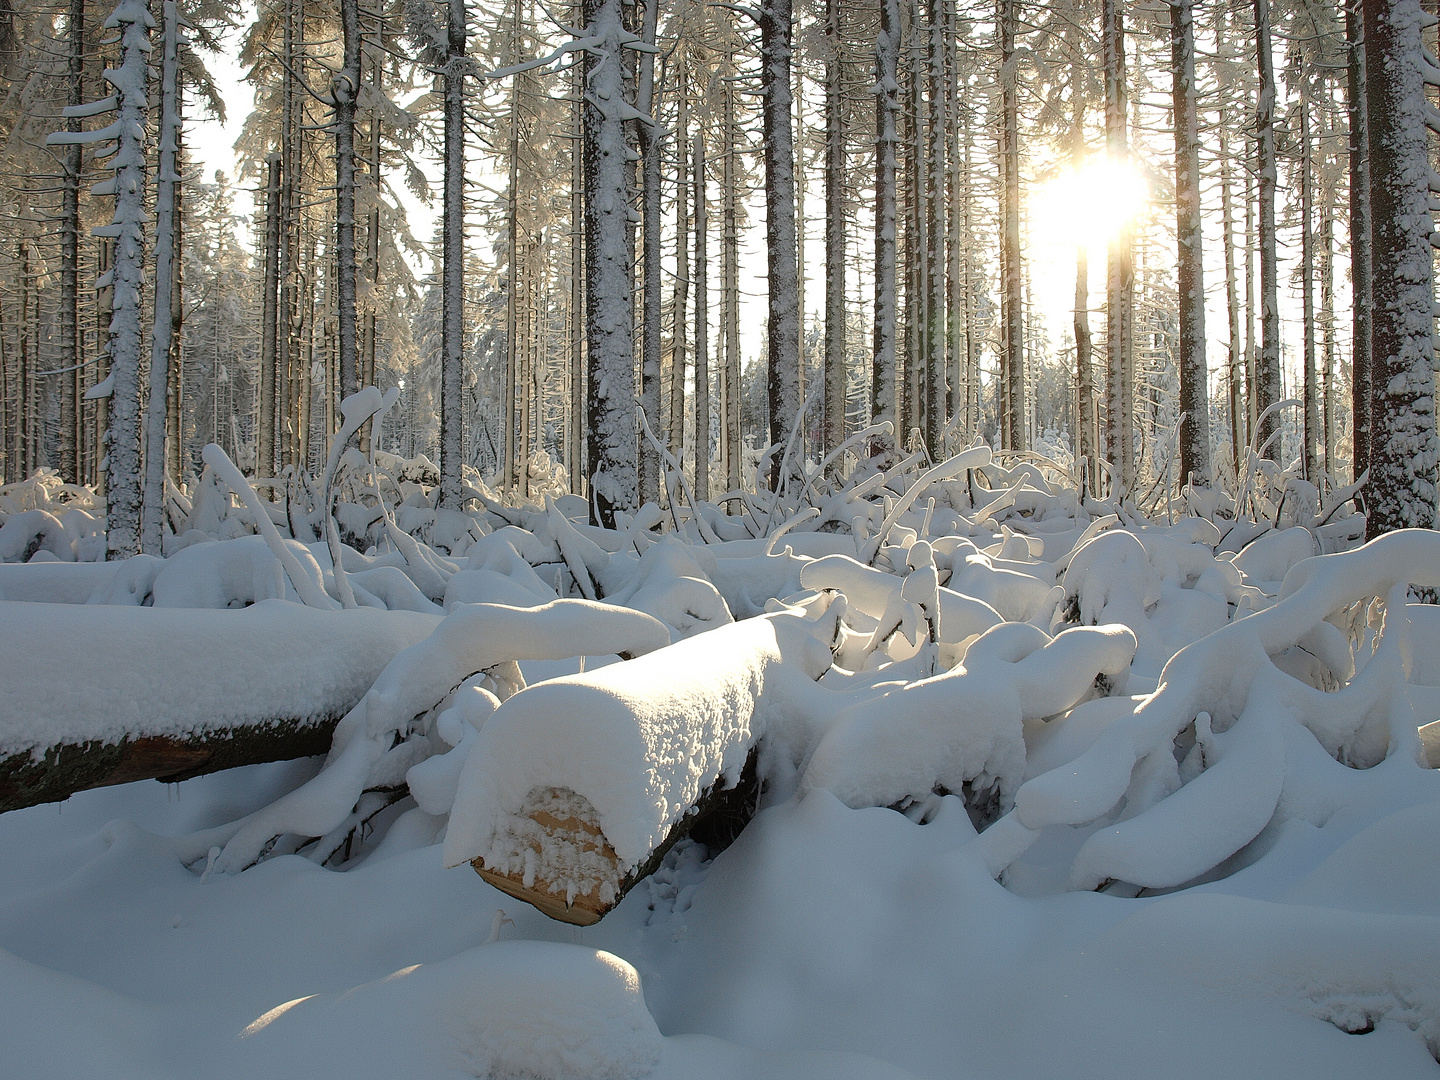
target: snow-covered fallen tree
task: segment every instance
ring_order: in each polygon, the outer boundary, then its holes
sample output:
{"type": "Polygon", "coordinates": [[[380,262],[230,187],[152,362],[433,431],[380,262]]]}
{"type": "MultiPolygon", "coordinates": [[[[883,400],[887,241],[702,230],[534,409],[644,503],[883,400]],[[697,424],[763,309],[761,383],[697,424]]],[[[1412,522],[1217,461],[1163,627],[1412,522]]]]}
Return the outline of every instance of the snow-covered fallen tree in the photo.
{"type": "Polygon", "coordinates": [[[535,685],[507,700],[481,728],[462,772],[443,851],[447,866],[470,861],[485,880],[564,921],[588,925],[609,911],[635,883],[653,871],[667,850],[707,813],[737,814],[741,826],[758,806],[754,756],[761,741],[785,720],[787,698],[801,693],[830,666],[830,648],[823,616],[818,624],[798,613],[780,612],[712,630],[629,662],[535,685]]]}
{"type": "Polygon", "coordinates": [[[271,600],[240,611],[172,610],[126,605],[80,605],[0,602],[0,657],[4,657],[4,692],[0,694],[0,811],[62,799],[77,790],[153,777],[175,779],[238,765],[324,753],[338,719],[358,701],[397,652],[429,635],[440,618],[408,612],[322,611],[271,600]]]}
{"type": "Polygon", "coordinates": [[[254,815],[215,830],[192,843],[196,859],[214,845],[209,865],[222,871],[244,869],[272,851],[296,850],[314,842],[321,862],[326,861],[378,812],[404,796],[407,772],[437,752],[445,752],[448,732],[430,722],[459,695],[497,702],[525,688],[517,660],[561,660],[575,657],[640,654],[667,645],[670,636],[664,625],[644,613],[583,600],[558,600],[534,609],[484,604],[460,605],[434,627],[432,634],[396,655],[337,726],[326,765],[313,780],[254,815]]]}

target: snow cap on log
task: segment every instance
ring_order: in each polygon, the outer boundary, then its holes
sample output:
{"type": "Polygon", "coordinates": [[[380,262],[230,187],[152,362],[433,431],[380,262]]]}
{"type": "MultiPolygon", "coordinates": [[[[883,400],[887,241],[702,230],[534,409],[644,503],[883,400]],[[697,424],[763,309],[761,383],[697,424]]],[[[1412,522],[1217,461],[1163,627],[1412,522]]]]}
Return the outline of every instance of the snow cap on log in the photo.
{"type": "Polygon", "coordinates": [[[785,664],[816,680],[829,667],[830,651],[807,619],[785,611],[721,627],[628,662],[530,687],[506,701],[484,727],[462,775],[443,850],[447,867],[474,860],[477,870],[506,875],[525,888],[548,893],[566,907],[581,897],[602,913],[617,901],[624,885],[708,791],[735,787],[749,754],[767,728],[766,690],[785,664]]]}

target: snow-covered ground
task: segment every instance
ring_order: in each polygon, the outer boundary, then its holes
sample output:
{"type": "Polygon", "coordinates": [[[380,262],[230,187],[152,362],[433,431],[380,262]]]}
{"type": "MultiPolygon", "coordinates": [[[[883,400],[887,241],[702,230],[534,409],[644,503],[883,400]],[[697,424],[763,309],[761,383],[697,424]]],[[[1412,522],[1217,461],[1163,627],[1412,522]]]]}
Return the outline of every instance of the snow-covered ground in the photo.
{"type": "Polygon", "coordinates": [[[33,489],[0,506],[0,549],[33,561],[1,572],[0,606],[0,747],[222,728],[239,720],[345,714],[327,758],[247,766],[171,785],[142,780],[0,815],[0,1000],[5,1076],[140,1078],[320,1077],[669,1078],[1098,1077],[1415,1078],[1440,1076],[1440,780],[1417,729],[1440,716],[1440,611],[1406,601],[1411,586],[1440,586],[1440,534],[1399,532],[1358,550],[1356,517],[1302,496],[1244,492],[1250,525],[1214,502],[1170,524],[1075,495],[1053,464],[1003,470],[977,447],[926,473],[903,465],[731,517],[712,506],[645,509],[622,531],[591,530],[568,500],[456,514],[433,510],[422,487],[369,473],[327,528],[330,477],[316,511],[267,508],[237,474],[207,473],[163,560],[90,565],[94,516],[33,489]],[[765,785],[758,814],[724,851],[670,835],[702,792],[734,782],[752,759],[765,785]],[[650,861],[660,860],[595,926],[570,926],[490,887],[469,864],[557,888],[561,905],[590,890],[606,907],[650,861]],[[560,807],[601,839],[586,849],[534,828],[544,807],[560,807]]]}
{"type": "Polygon", "coordinates": [[[458,1077],[482,1075],[489,1053],[543,1077],[635,1076],[652,1060],[657,1077],[1090,1077],[1423,1078],[1440,1072],[1426,1045],[1440,1012],[1440,781],[1414,771],[1317,827],[1292,825],[1256,864],[1220,882],[1141,900],[1083,892],[1024,898],[1004,889],[962,848],[973,832],[962,807],[945,807],[925,826],[884,808],[848,809],[825,790],[763,810],[735,845],[707,864],[686,845],[594,928],[563,926],[493,890],[466,866],[444,870],[437,845],[374,855],[350,872],[332,873],[299,856],[276,857],[240,875],[201,877],[183,867],[165,837],[211,826],[258,807],[315,771],[316,762],[247,767],[166,787],[150,780],[0,816],[0,1015],[4,1015],[6,1072],[16,1077],[458,1077]],[[511,919],[487,945],[498,909],[511,919]]]}

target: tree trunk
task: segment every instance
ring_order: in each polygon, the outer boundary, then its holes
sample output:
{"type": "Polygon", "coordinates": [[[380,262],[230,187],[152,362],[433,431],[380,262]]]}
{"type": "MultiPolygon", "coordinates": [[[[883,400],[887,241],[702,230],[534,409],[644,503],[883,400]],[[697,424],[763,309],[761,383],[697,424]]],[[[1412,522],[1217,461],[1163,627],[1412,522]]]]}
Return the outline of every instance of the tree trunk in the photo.
{"type": "MultiPolygon", "coordinates": [[[[772,444],[784,441],[800,410],[800,337],[795,208],[794,153],[792,137],[791,43],[792,27],[791,0],[765,0],[760,11],[761,47],[761,87],[763,103],[763,152],[766,194],[766,237],[768,282],[767,351],[767,381],[769,440],[772,444]]],[[[780,476],[783,449],[771,457],[770,486],[778,491],[787,478],[780,476]]]]}
{"type": "Polygon", "coordinates": [[[944,89],[944,32],[941,0],[928,0],[927,13],[930,22],[927,63],[928,124],[924,149],[925,165],[925,300],[924,347],[925,443],[932,460],[943,458],[942,436],[945,417],[944,391],[946,362],[945,335],[946,296],[945,285],[945,242],[946,232],[944,192],[947,113],[944,89]]]}
{"type": "MultiPolygon", "coordinates": [[[[1320,305],[1319,327],[1324,332],[1324,348],[1320,372],[1321,414],[1321,437],[1326,484],[1333,484],[1338,474],[1335,469],[1335,408],[1334,385],[1336,361],[1334,298],[1334,233],[1335,199],[1338,178],[1333,169],[1327,168],[1320,184],[1321,204],[1319,209],[1320,231],[1320,305]]],[[[1327,128],[1332,131],[1336,129],[1333,108],[1327,117],[1327,128]]],[[[1327,151],[1322,159],[1328,164],[1333,160],[1327,151]]]]}
{"type": "Polygon", "coordinates": [[[910,446],[913,433],[923,425],[923,338],[925,294],[924,281],[925,220],[923,209],[925,159],[921,149],[923,126],[923,46],[918,38],[918,0],[908,0],[905,14],[909,29],[906,45],[903,157],[899,167],[904,181],[904,249],[902,259],[905,269],[905,334],[900,407],[901,416],[900,437],[902,449],[910,446]]]}
{"type": "Polygon", "coordinates": [[[695,375],[694,404],[695,414],[694,469],[696,497],[702,500],[710,499],[709,461],[710,457],[710,408],[708,330],[708,265],[707,240],[708,222],[706,201],[705,150],[703,135],[697,134],[694,139],[693,188],[696,248],[695,257],[696,290],[695,305],[695,375]]]}
{"type": "MultiPolygon", "coordinates": [[[[1076,349],[1077,408],[1076,454],[1085,459],[1083,487],[1091,493],[1095,492],[1098,469],[1096,406],[1093,365],[1093,344],[1089,320],[1088,265],[1088,252],[1085,244],[1077,244],[1073,312],[1073,330],[1076,349]]],[[[1077,60],[1071,67],[1071,96],[1072,112],[1071,147],[1072,167],[1078,170],[1082,165],[1086,150],[1084,138],[1084,98],[1081,82],[1089,72],[1077,60]]]]}
{"type": "Polygon", "coordinates": [[[1005,408],[1001,423],[1006,449],[1025,450],[1025,338],[1021,252],[1018,102],[1015,35],[1016,23],[1015,0],[1000,0],[1001,68],[1001,146],[1003,189],[1002,263],[1003,353],[1001,378],[1005,392],[1005,408]]]}
{"type": "Polygon", "coordinates": [[[148,59],[152,18],[141,0],[124,0],[110,18],[119,32],[121,51],[119,68],[105,73],[116,95],[117,150],[110,158],[116,204],[113,223],[99,231],[116,241],[112,274],[113,306],[109,337],[109,352],[113,385],[108,433],[107,558],[127,558],[140,552],[143,497],[140,356],[142,333],[141,292],[145,275],[146,151],[148,59]]]}
{"type": "MultiPolygon", "coordinates": [[[[468,73],[466,11],[464,0],[447,0],[447,53],[444,74],[444,161],[442,241],[442,343],[440,413],[440,508],[459,511],[463,506],[463,463],[464,275],[465,105],[464,80],[468,73]]],[[[342,373],[344,348],[342,319],[342,373]]]]}
{"type": "Polygon", "coordinates": [[[880,29],[875,42],[876,82],[875,282],[873,341],[871,372],[871,420],[875,424],[890,422],[891,432],[876,439],[871,451],[885,457],[893,455],[899,440],[897,365],[897,162],[899,98],[900,9],[898,0],[880,0],[880,29]]]}
{"type": "Polygon", "coordinates": [[[1228,334],[1227,375],[1233,466],[1237,479],[1241,473],[1247,429],[1244,413],[1245,406],[1242,392],[1243,370],[1239,321],[1240,317],[1233,235],[1232,175],[1226,121],[1226,112],[1222,110],[1219,124],[1223,250],[1226,284],[1226,303],[1228,334]]]}
{"type": "Polygon", "coordinates": [[[177,487],[182,480],[184,469],[185,438],[183,404],[185,391],[184,378],[183,322],[184,316],[183,290],[184,252],[184,186],[185,164],[183,150],[183,81],[177,80],[175,91],[174,131],[175,135],[174,165],[176,180],[174,187],[174,221],[171,240],[172,254],[169,349],[166,362],[169,370],[167,381],[165,473],[177,487]]]}
{"type": "Polygon", "coordinates": [[[588,466],[597,524],[613,528],[617,511],[633,512],[637,505],[637,477],[634,408],[634,334],[632,304],[633,235],[629,225],[630,179],[627,104],[627,68],[623,47],[635,37],[625,27],[621,0],[584,0],[586,33],[598,43],[585,55],[586,84],[583,143],[585,190],[588,384],[588,466]]]}
{"type": "Polygon", "coordinates": [[[689,258],[690,230],[689,214],[691,201],[687,196],[689,184],[684,162],[686,150],[684,134],[688,128],[688,81],[685,69],[681,68],[677,96],[676,143],[678,160],[676,206],[676,269],[672,297],[672,344],[668,409],[668,449],[677,460],[683,460],[685,405],[685,378],[688,348],[689,258]]]}
{"type": "Polygon", "coordinates": [[[583,150],[585,74],[583,64],[576,64],[573,85],[574,138],[571,149],[571,232],[570,317],[571,325],[570,348],[570,389],[567,446],[570,492],[577,494],[585,493],[585,439],[584,432],[586,377],[585,343],[586,339],[585,300],[584,185],[583,150]]]}
{"type": "Polygon", "coordinates": [[[281,170],[281,226],[279,256],[279,331],[277,337],[277,409],[275,437],[277,465],[282,466],[293,462],[293,439],[295,432],[293,416],[294,372],[298,342],[300,290],[300,226],[302,207],[300,178],[304,135],[302,120],[304,108],[299,102],[299,48],[303,39],[304,8],[297,0],[287,2],[283,39],[284,74],[282,79],[281,170]]]}
{"type": "Polygon", "coordinates": [[[1347,64],[1347,92],[1349,195],[1349,236],[1351,259],[1352,305],[1352,482],[1358,480],[1369,465],[1372,427],[1371,277],[1370,182],[1364,39],[1359,0],[1352,0],[1344,6],[1347,64]]]}
{"type": "MultiPolygon", "coordinates": [[[[66,148],[62,164],[62,196],[59,229],[61,250],[59,323],[61,383],[59,466],[62,478],[69,483],[81,483],[79,463],[81,453],[80,416],[83,397],[79,337],[79,241],[80,219],[79,193],[82,164],[82,147],[77,143],[66,148]]],[[[76,108],[84,103],[83,75],[85,0],[71,0],[67,16],[68,72],[69,84],[68,105],[76,108]]],[[[79,132],[81,128],[79,117],[70,117],[66,123],[66,131],[79,132]]]]}
{"type": "Polygon", "coordinates": [[[1436,527],[1437,450],[1433,330],[1434,304],[1427,127],[1421,32],[1426,20],[1419,0],[1378,0],[1363,7],[1371,193],[1373,434],[1370,452],[1370,494],[1367,538],[1395,529],[1436,527]]]}
{"type": "Polygon", "coordinates": [[[176,158],[179,122],[176,106],[178,85],[179,17],[174,0],[162,0],[163,12],[159,134],[155,212],[155,259],[152,295],[153,314],[146,423],[145,477],[141,545],[143,552],[160,557],[163,526],[169,367],[173,336],[172,309],[175,262],[176,198],[179,179],[176,158]]]}
{"type": "Polygon", "coordinates": [[[981,406],[980,355],[982,346],[979,322],[979,294],[982,286],[983,274],[975,254],[975,188],[973,179],[974,111],[967,107],[963,139],[962,240],[966,247],[963,261],[964,275],[965,343],[966,439],[977,437],[981,426],[981,406]]]}
{"type": "MultiPolygon", "coordinates": [[[[962,446],[968,438],[967,416],[964,406],[967,375],[963,348],[965,292],[964,272],[965,246],[962,230],[964,216],[961,147],[961,103],[959,82],[958,15],[955,0],[941,0],[943,16],[944,90],[947,123],[945,185],[946,197],[946,299],[945,363],[947,384],[943,404],[948,423],[954,425],[962,446]]],[[[940,447],[939,458],[949,457],[950,447],[940,447]]]]}
{"type": "Polygon", "coordinates": [[[116,744],[93,742],[55,746],[37,762],[29,749],[0,759],[0,813],[50,802],[60,802],[79,791],[155,778],[168,783],[245,765],[326,754],[338,717],[326,719],[269,720],[202,735],[158,735],[125,740],[116,744]]]}
{"type": "MultiPolygon", "coordinates": [[[[742,392],[739,325],[739,203],[735,140],[736,124],[735,89],[727,76],[722,93],[724,120],[722,134],[724,159],[723,163],[722,250],[722,331],[724,336],[723,409],[722,429],[726,443],[725,467],[727,491],[739,490],[742,482],[741,396],[742,392]]],[[[727,63],[727,72],[734,65],[727,63]]]]}
{"type": "MultiPolygon", "coordinates": [[[[336,176],[336,253],[339,351],[338,362],[341,398],[347,397],[359,390],[357,318],[356,307],[355,182],[355,138],[357,107],[361,78],[361,33],[358,0],[339,0],[342,43],[342,66],[330,81],[333,102],[336,176]]],[[[447,81],[447,139],[449,98],[447,81]]],[[[442,475],[442,502],[446,499],[442,475]]]]}
{"type": "MultiPolygon", "coordinates": [[[[1257,150],[1258,156],[1261,340],[1255,392],[1257,415],[1279,401],[1281,390],[1280,350],[1280,319],[1278,307],[1278,276],[1275,207],[1277,176],[1274,125],[1276,94],[1271,47],[1269,0],[1255,0],[1256,42],[1259,79],[1259,94],[1257,110],[1257,150]]],[[[1261,422],[1258,437],[1261,445],[1269,443],[1264,455],[1276,462],[1284,460],[1278,410],[1261,422]]]]}
{"type": "MultiPolygon", "coordinates": [[[[506,371],[503,383],[501,415],[504,433],[503,446],[502,486],[508,489],[519,485],[522,499],[528,474],[523,450],[517,441],[517,427],[522,433],[525,426],[523,375],[524,364],[521,326],[525,270],[521,234],[519,165],[521,140],[520,75],[512,77],[509,100],[507,214],[506,327],[506,371]]],[[[518,63],[521,58],[521,15],[520,0],[512,0],[509,42],[512,61],[518,63]]]]}
{"type": "Polygon", "coordinates": [[[827,454],[843,443],[845,428],[846,368],[845,258],[846,254],[845,175],[846,163],[841,56],[839,0],[826,0],[825,135],[826,162],[825,179],[825,332],[823,374],[824,393],[822,453],[827,454]]]}
{"type": "MultiPolygon", "coordinates": [[[[1133,413],[1134,401],[1132,319],[1134,269],[1129,226],[1110,242],[1107,258],[1107,407],[1106,416],[1107,458],[1128,495],[1133,496],[1135,463],[1133,439],[1133,413]]],[[[1105,0],[1103,7],[1103,45],[1106,99],[1105,114],[1107,156],[1117,165],[1128,161],[1127,104],[1123,22],[1117,0],[1105,0]]]]}
{"type": "Polygon", "coordinates": [[[1076,269],[1073,311],[1073,328],[1076,350],[1077,399],[1077,433],[1076,444],[1078,455],[1085,459],[1085,485],[1090,492],[1094,491],[1097,462],[1095,410],[1096,406],[1093,367],[1093,341],[1089,323],[1088,256],[1086,245],[1079,244],[1076,253],[1076,269]]]}
{"type": "Polygon", "coordinates": [[[272,153],[267,160],[266,215],[266,234],[264,260],[264,290],[262,300],[261,358],[260,362],[257,430],[257,453],[254,472],[255,477],[273,476],[276,469],[276,421],[278,377],[279,299],[279,271],[281,230],[282,154],[272,153]]]}
{"type": "Polygon", "coordinates": [[[1180,483],[1207,487],[1211,480],[1208,386],[1206,351],[1199,157],[1199,134],[1196,99],[1193,0],[1173,0],[1170,6],[1173,91],[1173,114],[1175,118],[1177,243],[1178,249],[1177,289],[1179,305],[1179,410],[1186,415],[1180,434],[1180,483]]]}
{"type": "MultiPolygon", "coordinates": [[[[661,150],[658,124],[638,119],[635,126],[641,165],[643,312],[641,323],[641,380],[639,404],[653,433],[661,430],[660,416],[662,310],[661,261],[661,150]]],[[[639,443],[639,502],[658,501],[660,484],[660,458],[650,439],[642,438],[639,443]]],[[[658,95],[655,89],[654,52],[640,53],[640,66],[637,111],[649,117],[657,112],[658,95]]],[[[641,37],[646,44],[654,45],[658,0],[645,0],[641,37]]]]}
{"type": "Polygon", "coordinates": [[[1299,106],[1300,116],[1301,194],[1301,253],[1303,345],[1302,395],[1303,399],[1302,463],[1305,479],[1319,485],[1317,446],[1320,424],[1316,356],[1314,294],[1313,191],[1314,178],[1310,129],[1310,105],[1307,88],[1302,86],[1299,106]]]}

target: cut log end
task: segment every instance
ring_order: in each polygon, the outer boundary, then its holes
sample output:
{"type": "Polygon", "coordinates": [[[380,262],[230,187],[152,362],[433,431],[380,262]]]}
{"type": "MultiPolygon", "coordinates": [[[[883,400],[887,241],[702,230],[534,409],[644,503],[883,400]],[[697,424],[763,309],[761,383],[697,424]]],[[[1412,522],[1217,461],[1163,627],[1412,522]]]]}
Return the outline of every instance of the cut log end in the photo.
{"type": "Polygon", "coordinates": [[[667,852],[682,838],[691,834],[715,855],[734,840],[757,810],[760,792],[756,749],[752,747],[737,785],[723,788],[723,777],[700,796],[685,815],[671,826],[663,841],[640,864],[626,869],[602,832],[597,812],[589,801],[569,789],[535,789],[527,799],[525,809],[513,820],[510,839],[515,849],[503,865],[487,866],[485,856],[475,857],[470,864],[483,880],[506,894],[526,902],[552,919],[574,925],[591,926],[616,906],[633,886],[656,871],[667,852]],[[590,887],[583,893],[574,888],[575,867],[584,865],[583,883],[590,887]]]}
{"type": "Polygon", "coordinates": [[[563,892],[558,895],[551,892],[547,883],[537,880],[532,887],[524,886],[521,874],[508,874],[484,868],[482,858],[472,859],[472,865],[481,878],[497,889],[534,907],[552,919],[573,925],[586,926],[596,924],[613,905],[600,901],[598,889],[582,896],[575,897],[568,903],[563,892]]]}

